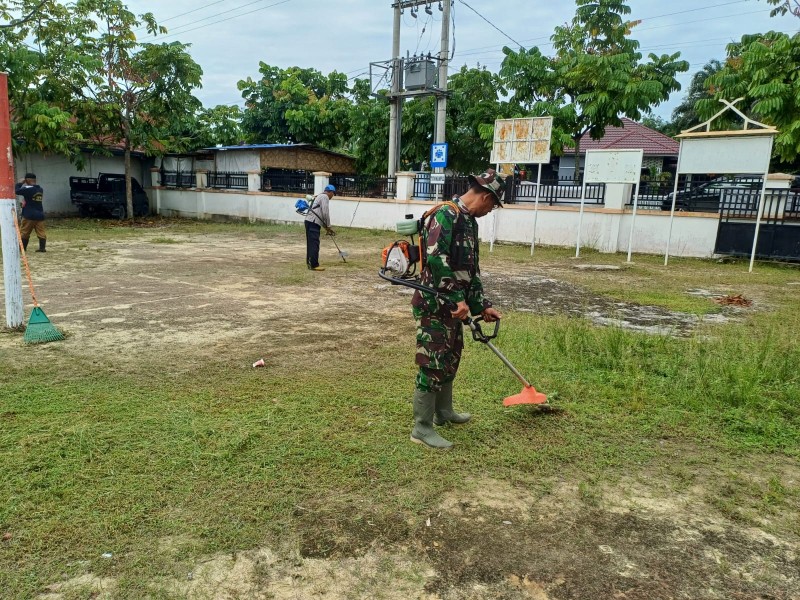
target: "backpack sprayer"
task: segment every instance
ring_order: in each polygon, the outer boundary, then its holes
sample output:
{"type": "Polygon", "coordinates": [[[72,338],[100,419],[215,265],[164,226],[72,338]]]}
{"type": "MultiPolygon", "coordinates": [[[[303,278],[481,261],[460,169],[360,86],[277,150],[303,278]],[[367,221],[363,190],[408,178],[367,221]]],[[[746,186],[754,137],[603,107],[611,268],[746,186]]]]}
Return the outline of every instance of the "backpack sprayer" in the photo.
{"type": "MultiPolygon", "coordinates": [[[[419,283],[419,274],[424,267],[425,251],[421,235],[427,221],[442,205],[449,205],[455,209],[457,216],[460,212],[458,206],[451,202],[443,202],[425,212],[421,218],[416,221],[412,215],[406,215],[405,219],[396,223],[396,233],[410,236],[411,241],[399,240],[383,249],[382,256],[382,266],[379,271],[379,276],[394,285],[400,285],[431,294],[448,310],[452,311],[456,309],[455,304],[439,291],[419,283]],[[414,235],[418,236],[418,246],[414,240],[414,235]]],[[[499,350],[490,342],[499,335],[499,321],[494,321],[494,329],[491,334],[483,333],[480,323],[484,321],[483,317],[472,318],[468,316],[461,321],[470,328],[473,340],[487,345],[492,351],[517,378],[524,386],[521,393],[505,398],[502,404],[506,407],[521,404],[533,404],[548,407],[546,395],[536,390],[499,350]]]]}
{"type": "MultiPolygon", "coordinates": [[[[304,216],[310,212],[322,222],[323,221],[319,215],[313,210],[314,196],[310,195],[306,195],[305,199],[298,199],[295,204],[295,208],[297,213],[304,216]]],[[[342,251],[339,247],[334,238],[335,237],[335,233],[330,227],[322,225],[326,229],[326,233],[330,236],[332,241],[344,263],[348,262],[344,259],[348,256],[348,251],[342,251]]]]}

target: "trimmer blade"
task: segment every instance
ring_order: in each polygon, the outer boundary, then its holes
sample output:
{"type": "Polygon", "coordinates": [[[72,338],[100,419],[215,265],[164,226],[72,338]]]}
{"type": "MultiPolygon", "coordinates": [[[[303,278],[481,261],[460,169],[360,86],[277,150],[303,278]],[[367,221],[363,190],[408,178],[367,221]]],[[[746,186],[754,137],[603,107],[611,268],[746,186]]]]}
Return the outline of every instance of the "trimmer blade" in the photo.
{"type": "Polygon", "coordinates": [[[504,399],[503,406],[506,407],[522,404],[528,404],[543,405],[547,403],[547,396],[543,393],[539,392],[532,386],[525,386],[519,394],[510,396],[504,399]]]}

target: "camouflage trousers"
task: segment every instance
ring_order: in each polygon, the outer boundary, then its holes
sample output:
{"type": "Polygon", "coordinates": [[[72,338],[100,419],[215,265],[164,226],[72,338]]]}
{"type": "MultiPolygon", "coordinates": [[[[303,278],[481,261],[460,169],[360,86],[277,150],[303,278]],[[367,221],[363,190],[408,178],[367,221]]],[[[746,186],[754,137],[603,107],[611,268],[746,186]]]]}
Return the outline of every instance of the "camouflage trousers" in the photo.
{"type": "Polygon", "coordinates": [[[443,384],[450,382],[455,378],[459,365],[464,345],[463,326],[459,319],[445,318],[437,316],[421,316],[416,319],[417,324],[416,345],[416,364],[420,367],[416,379],[416,388],[423,392],[437,392],[441,390],[443,384]]]}

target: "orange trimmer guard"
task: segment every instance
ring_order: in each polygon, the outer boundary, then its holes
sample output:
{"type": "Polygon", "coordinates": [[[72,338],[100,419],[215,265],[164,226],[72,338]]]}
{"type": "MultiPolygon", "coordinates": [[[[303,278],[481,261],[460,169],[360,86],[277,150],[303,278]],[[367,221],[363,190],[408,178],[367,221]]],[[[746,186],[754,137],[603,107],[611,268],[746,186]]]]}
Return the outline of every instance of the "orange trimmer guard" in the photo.
{"type": "Polygon", "coordinates": [[[503,400],[503,406],[506,407],[522,404],[532,404],[541,405],[547,403],[547,396],[543,393],[539,392],[532,386],[525,386],[519,394],[514,395],[507,397],[503,400]]]}

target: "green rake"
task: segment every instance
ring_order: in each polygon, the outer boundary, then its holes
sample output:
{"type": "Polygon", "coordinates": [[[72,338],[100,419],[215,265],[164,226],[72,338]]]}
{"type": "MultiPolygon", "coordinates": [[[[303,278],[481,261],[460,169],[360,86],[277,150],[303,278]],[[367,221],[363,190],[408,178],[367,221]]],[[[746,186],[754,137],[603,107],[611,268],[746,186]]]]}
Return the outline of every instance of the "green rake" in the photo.
{"type": "Polygon", "coordinates": [[[15,209],[12,207],[13,220],[16,231],[21,254],[25,268],[27,278],[34,307],[31,313],[24,335],[23,339],[25,343],[44,343],[63,340],[65,339],[64,335],[51,323],[44,312],[39,306],[35,293],[30,272],[29,266],[18,223],[15,209]]]}

